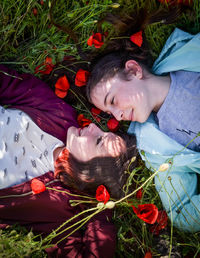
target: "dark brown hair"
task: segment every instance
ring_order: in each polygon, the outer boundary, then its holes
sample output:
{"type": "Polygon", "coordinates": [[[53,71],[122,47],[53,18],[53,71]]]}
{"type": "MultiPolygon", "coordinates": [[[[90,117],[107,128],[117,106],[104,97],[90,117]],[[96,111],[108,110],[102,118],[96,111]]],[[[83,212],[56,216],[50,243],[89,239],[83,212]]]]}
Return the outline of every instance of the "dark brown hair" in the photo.
{"type": "MultiPolygon", "coordinates": [[[[67,151],[61,160],[55,163],[55,173],[56,177],[59,177],[62,182],[67,185],[74,188],[79,191],[95,196],[95,193],[98,186],[103,184],[108,190],[112,198],[120,199],[124,195],[123,186],[125,185],[129,175],[125,172],[130,164],[132,158],[136,157],[137,153],[136,144],[136,140],[135,136],[124,134],[119,135],[123,138],[126,144],[126,151],[118,156],[116,157],[106,156],[108,157],[96,157],[92,159],[87,162],[82,162],[76,159],[72,154],[67,151]]],[[[136,165],[136,161],[131,164],[130,170],[136,165]]]]}

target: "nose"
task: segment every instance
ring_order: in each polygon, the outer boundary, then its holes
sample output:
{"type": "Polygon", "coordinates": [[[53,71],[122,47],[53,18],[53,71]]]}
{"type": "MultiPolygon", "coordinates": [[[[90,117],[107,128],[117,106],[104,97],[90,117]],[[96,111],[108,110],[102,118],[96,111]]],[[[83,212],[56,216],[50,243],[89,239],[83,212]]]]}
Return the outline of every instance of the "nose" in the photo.
{"type": "Polygon", "coordinates": [[[118,109],[116,109],[112,111],[113,116],[119,121],[123,120],[123,111],[118,109]]]}

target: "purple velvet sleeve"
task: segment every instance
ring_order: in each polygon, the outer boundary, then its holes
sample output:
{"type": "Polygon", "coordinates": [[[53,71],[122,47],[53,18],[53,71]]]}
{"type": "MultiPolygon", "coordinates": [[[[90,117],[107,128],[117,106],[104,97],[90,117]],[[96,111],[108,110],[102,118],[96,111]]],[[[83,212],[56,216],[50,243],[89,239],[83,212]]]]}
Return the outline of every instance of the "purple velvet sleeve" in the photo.
{"type": "Polygon", "coordinates": [[[51,88],[39,79],[34,76],[30,74],[20,74],[15,71],[11,70],[4,66],[0,64],[0,105],[9,105],[9,108],[16,108],[21,110],[27,113],[40,128],[44,131],[54,136],[59,139],[65,143],[66,139],[67,131],[70,126],[78,127],[76,119],[76,113],[74,109],[69,105],[55,95],[51,88]]]}

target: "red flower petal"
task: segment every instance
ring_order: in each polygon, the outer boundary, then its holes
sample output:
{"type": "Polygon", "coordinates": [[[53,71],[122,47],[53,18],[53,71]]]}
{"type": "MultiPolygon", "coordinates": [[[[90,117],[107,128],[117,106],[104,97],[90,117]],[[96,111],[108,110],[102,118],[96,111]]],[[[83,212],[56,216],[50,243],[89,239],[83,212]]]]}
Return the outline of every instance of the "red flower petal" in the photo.
{"type": "Polygon", "coordinates": [[[55,94],[60,98],[65,98],[67,94],[67,91],[63,91],[59,89],[55,89],[55,94]]]}
{"type": "Polygon", "coordinates": [[[101,118],[97,116],[102,112],[100,109],[93,107],[92,109],[91,107],[91,112],[94,119],[99,122],[101,121],[101,118]]]}
{"type": "Polygon", "coordinates": [[[58,97],[62,98],[66,97],[66,96],[68,92],[69,87],[70,87],[67,77],[65,75],[61,77],[57,80],[57,81],[55,85],[55,93],[58,97]]]}
{"type": "Polygon", "coordinates": [[[92,36],[91,35],[87,41],[87,44],[90,46],[92,46],[93,42],[93,37],[94,33],[92,36]]]}
{"type": "Polygon", "coordinates": [[[104,202],[104,204],[107,203],[110,198],[110,196],[105,186],[104,185],[100,185],[100,187],[99,185],[96,191],[96,197],[97,201],[104,202]]]}
{"type": "Polygon", "coordinates": [[[92,106],[91,111],[92,115],[97,116],[95,115],[99,115],[102,111],[100,109],[93,107],[92,106]]]}
{"type": "Polygon", "coordinates": [[[89,76],[90,73],[88,71],[81,69],[79,69],[76,74],[75,81],[75,85],[80,87],[81,86],[87,85],[86,84],[88,80],[89,76]]]}
{"type": "Polygon", "coordinates": [[[107,125],[108,129],[113,132],[116,132],[119,128],[119,121],[118,121],[114,118],[112,118],[108,120],[107,125]]]}
{"type": "Polygon", "coordinates": [[[45,63],[44,61],[45,64],[53,65],[52,60],[52,58],[47,56],[45,59],[45,63]]]}
{"type": "Polygon", "coordinates": [[[136,192],[136,197],[138,200],[142,199],[143,193],[143,189],[142,188],[140,189],[136,192]]]}
{"type": "Polygon", "coordinates": [[[37,16],[38,11],[37,8],[33,8],[32,11],[34,16],[37,16]]]}
{"type": "Polygon", "coordinates": [[[141,47],[142,43],[143,43],[142,32],[143,31],[140,31],[130,36],[130,39],[132,42],[140,47],[141,47]]]}
{"type": "Polygon", "coordinates": [[[145,254],[144,258],[152,258],[152,253],[150,251],[146,253],[145,254]]]}
{"type": "Polygon", "coordinates": [[[104,43],[102,40],[102,34],[100,33],[96,33],[89,37],[88,41],[87,39],[87,44],[90,46],[94,45],[95,48],[100,48],[104,43]]]}
{"type": "Polygon", "coordinates": [[[57,81],[55,85],[55,88],[65,91],[67,91],[68,90],[70,86],[67,78],[65,74],[64,76],[60,77],[57,81]]]}
{"type": "Polygon", "coordinates": [[[50,74],[54,67],[54,65],[52,63],[52,58],[48,57],[47,56],[43,64],[39,65],[35,68],[35,74],[39,73],[44,74],[50,74]]]}
{"type": "Polygon", "coordinates": [[[85,116],[83,114],[79,114],[77,118],[77,119],[79,126],[83,128],[83,127],[87,126],[91,123],[93,122],[89,119],[85,118],[85,116]]]}
{"type": "Polygon", "coordinates": [[[137,208],[133,206],[132,205],[133,210],[138,217],[142,220],[146,222],[146,223],[153,224],[156,222],[158,215],[158,211],[157,207],[153,204],[141,204],[143,205],[138,205],[138,208],[137,208]]]}
{"type": "Polygon", "coordinates": [[[166,211],[162,210],[164,211],[159,211],[158,213],[158,217],[156,221],[159,225],[159,229],[163,229],[167,226],[168,218],[166,211]]]}
{"type": "Polygon", "coordinates": [[[46,189],[46,188],[44,184],[44,183],[39,180],[35,178],[31,181],[31,187],[33,194],[37,194],[45,191],[46,189]]]}

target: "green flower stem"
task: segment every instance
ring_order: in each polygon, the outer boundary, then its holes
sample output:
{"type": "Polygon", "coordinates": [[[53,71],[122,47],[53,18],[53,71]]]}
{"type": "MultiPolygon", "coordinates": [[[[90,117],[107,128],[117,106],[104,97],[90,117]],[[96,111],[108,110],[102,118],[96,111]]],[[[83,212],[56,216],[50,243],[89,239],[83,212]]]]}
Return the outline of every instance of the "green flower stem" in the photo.
{"type": "Polygon", "coordinates": [[[60,234],[65,231],[69,229],[75,225],[86,219],[87,217],[67,228],[55,235],[56,231],[57,232],[68,223],[81,215],[90,211],[93,211],[98,209],[100,208],[96,207],[94,208],[90,208],[92,209],[85,210],[77,214],[71,218],[66,221],[55,230],[43,240],[45,241],[43,242],[48,241],[60,234]]]}
{"type": "MultiPolygon", "coordinates": [[[[69,236],[75,232],[85,224],[94,216],[100,212],[104,209],[106,209],[104,208],[102,209],[98,209],[97,211],[90,215],[80,221],[76,223],[71,226],[72,227],[81,222],[82,222],[81,225],[80,225],[66,236],[59,240],[56,244],[60,243],[62,241],[69,236]]],[[[67,230],[68,230],[68,228],[64,230],[63,229],[62,233],[67,230]]]]}
{"type": "Polygon", "coordinates": [[[87,203],[93,204],[97,202],[96,201],[92,201],[82,200],[71,200],[70,204],[72,207],[76,206],[80,204],[87,203]]]}
{"type": "Polygon", "coordinates": [[[53,191],[62,192],[67,194],[71,196],[83,198],[90,199],[91,200],[92,199],[96,200],[96,199],[92,197],[79,195],[70,193],[69,192],[56,189],[50,187],[46,187],[46,189],[53,190],[53,191]]]}
{"type": "Polygon", "coordinates": [[[143,187],[151,180],[156,176],[159,171],[160,170],[158,170],[154,172],[142,185],[132,192],[126,196],[119,200],[114,203],[117,204],[125,200],[130,197],[134,194],[140,189],[143,187]]]}

